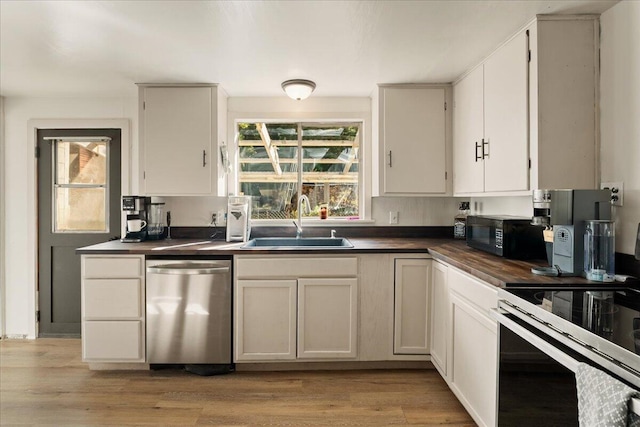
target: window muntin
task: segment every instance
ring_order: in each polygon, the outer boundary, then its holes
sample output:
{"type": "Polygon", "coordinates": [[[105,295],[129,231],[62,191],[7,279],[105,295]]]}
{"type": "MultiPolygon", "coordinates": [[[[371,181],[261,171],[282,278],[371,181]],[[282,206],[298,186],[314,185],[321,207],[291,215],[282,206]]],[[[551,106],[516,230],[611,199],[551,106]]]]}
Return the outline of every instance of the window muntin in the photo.
{"type": "Polygon", "coordinates": [[[53,186],[52,190],[53,202],[53,221],[52,228],[54,233],[81,232],[89,232],[104,233],[109,232],[108,225],[108,159],[109,151],[108,138],[60,138],[52,140],[53,158],[53,186]]]}
{"type": "Polygon", "coordinates": [[[253,197],[252,219],[287,219],[297,217],[297,200],[301,193],[308,196],[311,206],[311,213],[304,212],[305,217],[318,217],[322,205],[327,206],[330,217],[358,217],[360,212],[359,187],[360,180],[359,157],[362,124],[353,122],[300,124],[296,123],[238,123],[239,147],[239,186],[242,193],[253,197]]]}

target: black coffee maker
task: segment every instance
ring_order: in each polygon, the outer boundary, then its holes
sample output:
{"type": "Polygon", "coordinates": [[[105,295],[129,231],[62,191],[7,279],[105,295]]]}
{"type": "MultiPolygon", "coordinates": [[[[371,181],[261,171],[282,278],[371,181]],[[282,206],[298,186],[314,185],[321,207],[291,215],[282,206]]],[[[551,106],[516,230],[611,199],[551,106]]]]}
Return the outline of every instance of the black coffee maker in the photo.
{"type": "Polygon", "coordinates": [[[151,203],[151,198],[142,196],[122,196],[122,211],[126,213],[126,234],[120,241],[130,243],[137,242],[141,242],[147,239],[147,229],[149,210],[151,203]]]}

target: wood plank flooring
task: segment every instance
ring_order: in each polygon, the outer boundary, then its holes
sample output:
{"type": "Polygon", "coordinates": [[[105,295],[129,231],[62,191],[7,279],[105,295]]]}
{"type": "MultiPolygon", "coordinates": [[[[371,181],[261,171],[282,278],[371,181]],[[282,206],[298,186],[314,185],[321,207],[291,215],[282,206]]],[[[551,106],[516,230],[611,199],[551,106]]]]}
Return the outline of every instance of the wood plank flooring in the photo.
{"type": "Polygon", "coordinates": [[[373,426],[396,425],[429,426],[437,425],[460,426],[474,426],[473,421],[435,370],[300,371],[290,372],[238,372],[227,375],[202,377],[176,369],[149,371],[91,371],[81,360],[81,344],[79,339],[40,339],[36,340],[0,340],[0,426],[130,426],[134,425],[173,426],[207,425],[214,426],[373,426]]]}

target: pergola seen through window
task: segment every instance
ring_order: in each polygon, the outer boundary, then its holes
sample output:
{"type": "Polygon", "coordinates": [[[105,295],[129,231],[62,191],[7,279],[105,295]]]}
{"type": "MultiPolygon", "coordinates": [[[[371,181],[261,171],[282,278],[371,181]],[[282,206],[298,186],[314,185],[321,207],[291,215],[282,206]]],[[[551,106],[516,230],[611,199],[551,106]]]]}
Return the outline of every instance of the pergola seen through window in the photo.
{"type": "Polygon", "coordinates": [[[336,123],[284,123],[247,122],[238,124],[239,166],[239,189],[245,196],[252,196],[252,219],[285,219],[297,217],[297,199],[303,194],[308,197],[311,205],[311,213],[303,212],[305,217],[318,217],[322,205],[327,207],[329,217],[350,218],[359,217],[359,182],[360,178],[359,155],[361,144],[361,123],[348,122],[336,123]]]}

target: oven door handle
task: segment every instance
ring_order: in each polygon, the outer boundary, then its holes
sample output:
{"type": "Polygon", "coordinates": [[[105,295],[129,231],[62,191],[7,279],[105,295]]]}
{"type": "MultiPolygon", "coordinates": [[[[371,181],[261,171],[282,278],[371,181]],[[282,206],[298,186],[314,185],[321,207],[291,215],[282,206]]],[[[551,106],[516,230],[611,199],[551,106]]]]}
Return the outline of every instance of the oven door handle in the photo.
{"type": "Polygon", "coordinates": [[[579,362],[572,357],[561,351],[557,348],[507,317],[495,308],[490,309],[490,316],[498,322],[509,329],[517,335],[521,337],[558,362],[571,371],[575,373],[577,369],[579,362]]]}

